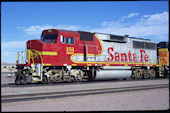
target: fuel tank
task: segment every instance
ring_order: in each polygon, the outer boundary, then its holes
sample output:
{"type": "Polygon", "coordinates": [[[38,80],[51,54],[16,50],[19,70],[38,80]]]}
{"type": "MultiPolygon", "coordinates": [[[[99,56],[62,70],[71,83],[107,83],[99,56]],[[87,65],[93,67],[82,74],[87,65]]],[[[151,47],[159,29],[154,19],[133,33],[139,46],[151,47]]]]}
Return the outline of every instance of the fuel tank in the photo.
{"type": "Polygon", "coordinates": [[[114,69],[116,70],[104,70],[96,71],[96,75],[94,80],[104,80],[115,79],[126,78],[130,78],[132,73],[132,70],[118,70],[114,69]]]}

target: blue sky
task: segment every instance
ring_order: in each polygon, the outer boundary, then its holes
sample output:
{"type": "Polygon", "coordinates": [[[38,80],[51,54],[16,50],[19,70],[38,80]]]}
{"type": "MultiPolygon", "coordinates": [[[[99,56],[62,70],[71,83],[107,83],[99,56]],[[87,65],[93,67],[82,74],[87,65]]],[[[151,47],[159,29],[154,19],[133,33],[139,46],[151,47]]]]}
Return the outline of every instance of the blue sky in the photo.
{"type": "Polygon", "coordinates": [[[123,35],[127,34],[134,37],[151,39],[156,42],[164,41],[168,41],[169,33],[169,10],[168,1],[125,1],[93,2],[79,2],[1,2],[1,62],[16,63],[16,51],[25,51],[26,41],[33,39],[39,39],[41,33],[43,29],[52,28],[71,30],[76,31],[78,30],[94,32],[110,33],[112,34],[123,35]]]}

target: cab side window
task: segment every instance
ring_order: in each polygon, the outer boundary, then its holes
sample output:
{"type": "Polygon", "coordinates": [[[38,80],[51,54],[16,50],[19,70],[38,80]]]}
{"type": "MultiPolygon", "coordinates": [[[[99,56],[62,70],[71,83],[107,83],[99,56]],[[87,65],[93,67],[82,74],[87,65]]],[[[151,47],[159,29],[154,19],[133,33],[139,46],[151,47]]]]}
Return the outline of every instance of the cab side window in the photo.
{"type": "Polygon", "coordinates": [[[75,38],[71,38],[65,37],[66,41],[66,44],[75,44],[75,38]]]}
{"type": "Polygon", "coordinates": [[[72,38],[64,37],[62,34],[60,37],[60,42],[62,43],[71,44],[75,44],[75,38],[73,36],[72,38]]]}
{"type": "Polygon", "coordinates": [[[73,44],[75,43],[75,39],[74,38],[70,38],[70,43],[73,44]]]}
{"type": "Polygon", "coordinates": [[[75,43],[74,39],[75,40],[74,38],[70,38],[70,44],[74,44],[75,43]]]}
{"type": "Polygon", "coordinates": [[[66,38],[66,44],[69,44],[69,38],[66,38]]]}

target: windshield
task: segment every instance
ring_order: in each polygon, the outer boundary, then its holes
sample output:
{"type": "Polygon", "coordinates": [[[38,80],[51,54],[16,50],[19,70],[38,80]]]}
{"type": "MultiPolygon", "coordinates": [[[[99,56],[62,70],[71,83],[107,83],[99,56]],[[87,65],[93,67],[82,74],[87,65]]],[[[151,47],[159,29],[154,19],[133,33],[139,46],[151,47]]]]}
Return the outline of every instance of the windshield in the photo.
{"type": "Polygon", "coordinates": [[[43,41],[45,43],[53,43],[57,41],[58,34],[48,34],[46,35],[41,37],[41,41],[43,41]]]}

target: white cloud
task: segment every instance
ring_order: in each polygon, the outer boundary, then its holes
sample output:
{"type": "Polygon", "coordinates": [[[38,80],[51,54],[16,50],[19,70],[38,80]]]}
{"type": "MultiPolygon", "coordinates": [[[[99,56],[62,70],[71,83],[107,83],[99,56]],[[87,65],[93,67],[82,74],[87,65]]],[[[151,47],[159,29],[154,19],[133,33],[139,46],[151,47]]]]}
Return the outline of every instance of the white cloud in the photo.
{"type": "Polygon", "coordinates": [[[147,15],[143,15],[144,18],[149,17],[149,15],[145,14],[147,15]]]}
{"type": "MultiPolygon", "coordinates": [[[[159,13],[150,15],[145,15],[140,18],[138,18],[138,20],[132,23],[131,21],[125,21],[127,22],[122,21],[118,21],[104,22],[100,25],[103,27],[91,29],[90,31],[95,32],[99,32],[115,34],[123,35],[127,34],[131,36],[142,37],[146,37],[155,36],[155,38],[162,37],[165,39],[169,38],[164,36],[168,36],[169,32],[169,22],[168,24],[169,18],[169,12],[161,12],[163,13],[159,13]]],[[[127,17],[127,18],[130,17],[137,15],[136,16],[139,14],[129,14],[127,17]]]]}
{"type": "Polygon", "coordinates": [[[129,18],[130,18],[134,16],[138,16],[140,14],[138,13],[131,13],[126,17],[129,18]]]}
{"type": "Polygon", "coordinates": [[[126,19],[131,18],[135,16],[138,16],[140,14],[138,13],[131,13],[127,16],[125,16],[120,19],[123,21],[126,19]]]}
{"type": "Polygon", "coordinates": [[[58,29],[71,30],[75,30],[86,29],[90,27],[86,26],[83,27],[79,25],[62,25],[62,24],[57,26],[47,25],[39,25],[31,26],[27,28],[23,27],[18,27],[18,29],[21,29],[28,34],[33,35],[38,35],[36,34],[40,35],[43,30],[46,29],[58,29]]]}
{"type": "Polygon", "coordinates": [[[17,53],[15,52],[1,52],[1,61],[4,62],[11,63],[15,63],[17,58],[17,53]]]}
{"type": "Polygon", "coordinates": [[[2,53],[5,57],[9,57],[17,54],[16,52],[2,52],[2,53]]]}
{"type": "Polygon", "coordinates": [[[131,13],[126,16],[124,16],[118,20],[116,21],[105,21],[97,28],[90,28],[89,26],[71,25],[59,25],[55,26],[51,25],[41,25],[31,26],[27,28],[22,27],[18,28],[21,29],[28,34],[37,35],[37,34],[40,35],[43,30],[46,29],[55,28],[53,29],[57,29],[74,30],[72,31],[81,30],[93,32],[97,32],[114,34],[123,35],[127,34],[131,36],[142,37],[148,37],[152,36],[159,37],[164,37],[169,34],[169,12],[163,11],[165,12],[154,14],[149,14],[141,15],[139,18],[139,15],[138,17],[139,13],[131,13]],[[138,16],[135,20],[136,21],[128,20],[128,18],[136,17],[134,16],[138,16]],[[126,21],[123,20],[127,19],[126,20],[126,21]]]}
{"type": "MultiPolygon", "coordinates": [[[[168,24],[169,18],[169,12],[164,12],[162,13],[155,14],[151,15],[148,15],[145,21],[145,24],[150,25],[159,25],[168,24]]],[[[146,16],[145,15],[145,17],[146,17],[146,16]]]]}
{"type": "Polygon", "coordinates": [[[26,31],[26,34],[34,35],[38,34],[42,34],[40,33],[45,29],[49,29],[54,27],[50,25],[44,25],[40,26],[38,25],[34,25],[36,26],[31,26],[27,28],[23,27],[18,27],[18,29],[20,29],[24,31],[25,33],[26,31]]]}
{"type": "Polygon", "coordinates": [[[121,27],[123,25],[119,23],[121,22],[117,21],[112,21],[106,22],[106,21],[102,23],[101,26],[104,27],[109,27],[110,25],[110,27],[114,26],[121,27]]]}
{"type": "Polygon", "coordinates": [[[17,52],[21,51],[25,51],[26,49],[26,41],[15,41],[3,42],[2,40],[1,45],[1,61],[7,62],[10,63],[15,63],[17,58],[17,52]]]}
{"type": "Polygon", "coordinates": [[[2,48],[26,48],[26,41],[12,41],[8,42],[2,42],[1,45],[2,48]]]}

